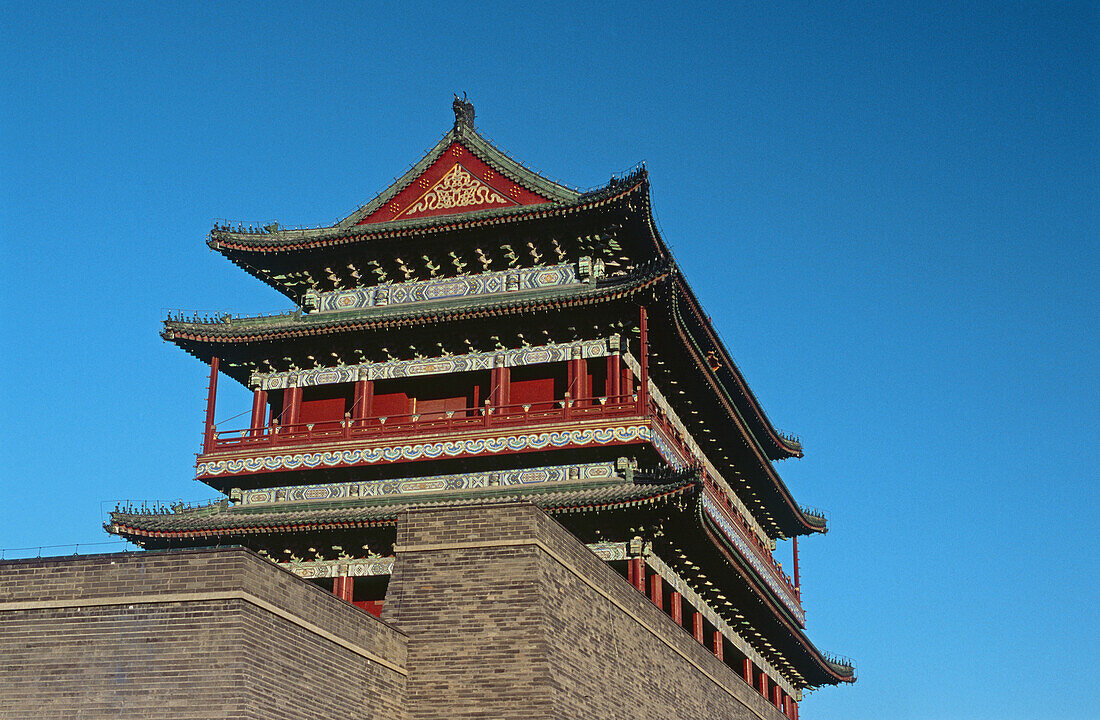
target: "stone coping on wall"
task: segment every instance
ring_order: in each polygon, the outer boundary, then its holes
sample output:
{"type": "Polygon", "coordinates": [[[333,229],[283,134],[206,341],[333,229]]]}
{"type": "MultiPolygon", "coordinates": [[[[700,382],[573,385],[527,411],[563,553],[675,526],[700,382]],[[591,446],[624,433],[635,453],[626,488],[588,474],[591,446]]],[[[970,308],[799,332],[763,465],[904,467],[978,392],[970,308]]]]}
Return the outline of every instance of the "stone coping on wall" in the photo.
{"type": "Polygon", "coordinates": [[[236,601],[248,603],[353,652],[402,676],[406,675],[406,638],[403,632],[272,563],[251,550],[240,546],[211,549],[184,549],[9,560],[0,561],[0,621],[6,612],[148,604],[236,601]]]}

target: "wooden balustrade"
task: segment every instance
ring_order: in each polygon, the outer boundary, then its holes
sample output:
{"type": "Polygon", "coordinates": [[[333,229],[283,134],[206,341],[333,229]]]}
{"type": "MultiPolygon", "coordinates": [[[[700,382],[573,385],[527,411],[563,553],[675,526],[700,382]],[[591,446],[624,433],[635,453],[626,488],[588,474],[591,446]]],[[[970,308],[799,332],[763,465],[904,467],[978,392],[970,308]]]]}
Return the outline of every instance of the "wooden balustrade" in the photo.
{"type": "Polygon", "coordinates": [[[250,447],[264,447],[386,437],[393,435],[448,433],[481,428],[521,427],[573,420],[646,416],[636,395],[578,399],[563,399],[532,403],[501,405],[487,404],[483,407],[443,412],[399,414],[304,423],[276,424],[262,428],[249,428],[214,432],[208,451],[219,451],[250,447]]]}

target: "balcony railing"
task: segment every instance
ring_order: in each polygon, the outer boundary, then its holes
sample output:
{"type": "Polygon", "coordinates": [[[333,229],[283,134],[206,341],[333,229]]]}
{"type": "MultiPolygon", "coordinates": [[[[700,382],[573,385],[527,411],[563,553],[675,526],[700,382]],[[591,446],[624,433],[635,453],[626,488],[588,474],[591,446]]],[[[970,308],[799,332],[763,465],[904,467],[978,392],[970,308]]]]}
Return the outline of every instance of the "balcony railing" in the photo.
{"type": "Polygon", "coordinates": [[[483,428],[521,427],[587,419],[645,416],[637,394],[608,397],[558,400],[496,406],[492,405],[450,411],[398,414],[281,425],[277,423],[265,427],[215,431],[206,452],[225,451],[246,448],[375,439],[398,435],[450,433],[483,428]]]}

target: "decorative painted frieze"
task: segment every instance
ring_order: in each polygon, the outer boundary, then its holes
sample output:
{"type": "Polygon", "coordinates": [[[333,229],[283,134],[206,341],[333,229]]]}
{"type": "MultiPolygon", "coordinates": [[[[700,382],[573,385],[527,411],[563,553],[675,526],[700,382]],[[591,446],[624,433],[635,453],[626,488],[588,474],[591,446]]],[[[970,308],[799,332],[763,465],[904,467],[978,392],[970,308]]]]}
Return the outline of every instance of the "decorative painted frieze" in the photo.
{"type": "Polygon", "coordinates": [[[279,487],[240,491],[240,506],[248,506],[340,500],[352,500],[363,498],[479,489],[500,486],[523,486],[552,483],[621,481],[625,478],[616,473],[616,462],[551,466],[487,472],[453,474],[411,478],[279,487]]]}
{"type": "Polygon", "coordinates": [[[511,367],[566,361],[578,356],[585,358],[604,357],[618,349],[618,336],[605,338],[479,353],[410,360],[399,360],[274,373],[255,373],[251,379],[252,386],[264,390],[272,390],[368,380],[403,378],[491,369],[495,366],[511,367]]]}
{"type": "Polygon", "coordinates": [[[688,464],[686,460],[660,428],[653,427],[650,441],[654,448],[669,465],[677,469],[684,469],[688,464]]]}
{"type": "Polygon", "coordinates": [[[588,548],[594,552],[597,556],[606,561],[614,561],[625,560],[629,557],[627,543],[623,542],[597,542],[588,544],[588,548]]]}
{"type": "Polygon", "coordinates": [[[394,557],[374,557],[370,558],[358,558],[308,561],[294,561],[279,564],[296,575],[305,579],[319,579],[349,576],[356,577],[386,575],[391,575],[394,562],[394,557]]]}
{"type": "Polygon", "coordinates": [[[323,292],[309,291],[303,298],[302,306],[309,313],[324,313],[360,310],[377,307],[402,305],[513,293],[520,293],[552,288],[562,289],[587,285],[602,273],[602,263],[583,257],[580,263],[524,268],[397,283],[385,283],[373,286],[323,292]]]}
{"type": "Polygon", "coordinates": [[[728,624],[724,618],[715,610],[674,570],[652,552],[651,548],[647,546],[643,554],[646,564],[688,602],[695,608],[743,654],[772,679],[777,681],[786,693],[797,700],[801,700],[801,692],[789,684],[785,676],[763,657],[759,652],[728,624]]]}
{"type": "Polygon", "coordinates": [[[794,615],[803,626],[805,622],[805,614],[800,604],[786,585],[777,578],[775,568],[767,566],[754,549],[714,502],[704,493],[702,497],[703,508],[707,515],[722,531],[727,538],[737,549],[740,554],[749,562],[759,575],[794,615]]]}
{"type": "Polygon", "coordinates": [[[597,428],[590,428],[482,438],[477,438],[316,452],[294,453],[198,462],[197,478],[246,473],[393,462],[486,454],[493,454],[578,446],[630,443],[650,440],[652,435],[649,425],[642,424],[597,428]]]}

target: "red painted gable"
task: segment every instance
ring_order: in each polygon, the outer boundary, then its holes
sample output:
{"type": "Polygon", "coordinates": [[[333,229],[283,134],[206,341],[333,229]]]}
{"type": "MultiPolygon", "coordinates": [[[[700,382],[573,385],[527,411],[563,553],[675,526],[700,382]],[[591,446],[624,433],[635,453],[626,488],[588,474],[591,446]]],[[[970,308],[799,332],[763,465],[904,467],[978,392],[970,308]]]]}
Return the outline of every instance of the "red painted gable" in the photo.
{"type": "Polygon", "coordinates": [[[459,142],[455,142],[425,171],[392,199],[356,224],[364,224],[454,214],[478,210],[547,203],[548,199],[521,186],[504,177],[478,158],[459,142]]]}

